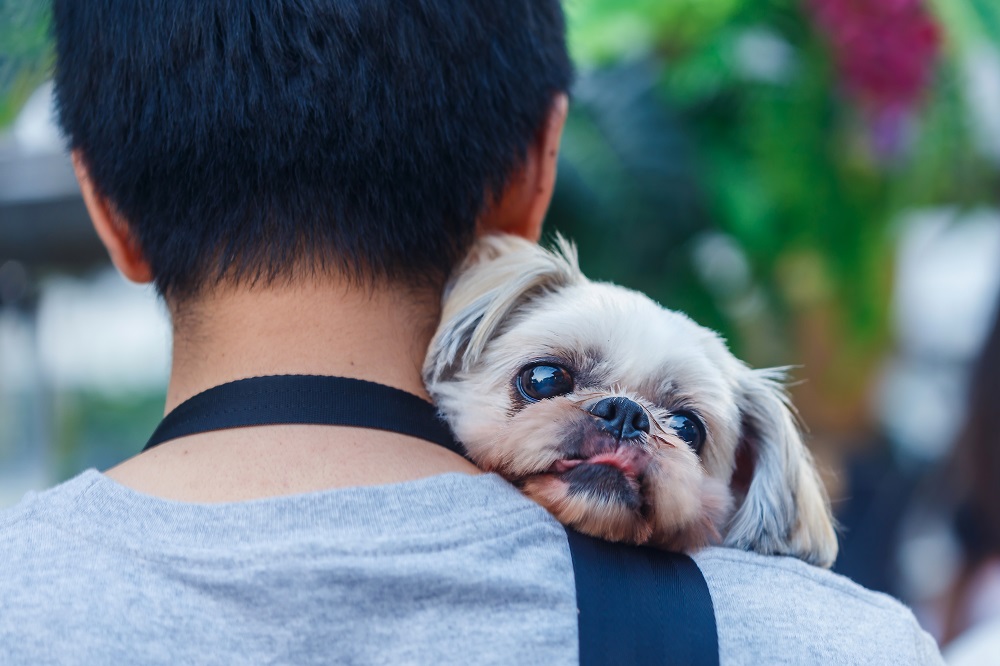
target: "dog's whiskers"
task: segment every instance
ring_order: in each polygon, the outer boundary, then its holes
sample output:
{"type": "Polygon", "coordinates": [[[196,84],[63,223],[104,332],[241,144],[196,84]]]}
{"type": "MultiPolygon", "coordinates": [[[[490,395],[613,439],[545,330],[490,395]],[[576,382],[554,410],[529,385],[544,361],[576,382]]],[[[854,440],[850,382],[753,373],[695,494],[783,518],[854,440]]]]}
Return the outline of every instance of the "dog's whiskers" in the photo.
{"type": "Polygon", "coordinates": [[[650,433],[648,436],[649,439],[658,441],[671,448],[676,448],[676,444],[669,439],[665,434],[657,433],[650,433]]]}

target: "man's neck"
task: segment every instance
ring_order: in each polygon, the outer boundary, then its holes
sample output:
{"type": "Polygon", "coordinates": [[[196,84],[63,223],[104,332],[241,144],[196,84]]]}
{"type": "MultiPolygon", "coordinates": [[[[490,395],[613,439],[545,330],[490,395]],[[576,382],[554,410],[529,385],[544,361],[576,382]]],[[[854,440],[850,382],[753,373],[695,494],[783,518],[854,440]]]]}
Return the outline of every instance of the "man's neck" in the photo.
{"type": "Polygon", "coordinates": [[[232,288],[221,290],[175,309],[173,362],[166,404],[166,412],[200,391],[235,379],[276,374],[316,374],[355,377],[389,385],[428,399],[421,378],[422,361],[439,316],[439,303],[433,293],[384,288],[370,289],[337,282],[313,282],[309,283],[250,290],[232,288]]]}
{"type": "MultiPolygon", "coordinates": [[[[251,289],[223,288],[174,309],[174,352],[166,405],[167,412],[200,391],[237,379],[276,374],[318,374],[360,378],[388,385],[428,399],[420,376],[423,359],[439,315],[438,299],[432,291],[358,287],[347,283],[320,281],[251,289]]],[[[382,431],[304,425],[263,427],[205,433],[168,442],[106,472],[110,477],[137,490],[171,499],[202,502],[235,501],[338,487],[399,482],[451,471],[475,473],[475,468],[465,460],[433,444],[382,431]]]]}

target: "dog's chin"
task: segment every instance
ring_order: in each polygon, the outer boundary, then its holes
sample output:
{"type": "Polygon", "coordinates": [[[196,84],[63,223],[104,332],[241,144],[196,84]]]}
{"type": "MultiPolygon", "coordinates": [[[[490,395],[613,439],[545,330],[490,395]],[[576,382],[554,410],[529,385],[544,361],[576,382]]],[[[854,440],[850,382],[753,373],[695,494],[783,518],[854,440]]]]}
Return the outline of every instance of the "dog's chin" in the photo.
{"type": "Polygon", "coordinates": [[[520,481],[523,492],[550,511],[559,521],[589,535],[608,540],[642,544],[648,541],[653,531],[643,490],[642,476],[646,465],[646,455],[627,451],[619,451],[596,455],[586,460],[576,459],[559,460],[544,472],[526,477],[520,481]]]}

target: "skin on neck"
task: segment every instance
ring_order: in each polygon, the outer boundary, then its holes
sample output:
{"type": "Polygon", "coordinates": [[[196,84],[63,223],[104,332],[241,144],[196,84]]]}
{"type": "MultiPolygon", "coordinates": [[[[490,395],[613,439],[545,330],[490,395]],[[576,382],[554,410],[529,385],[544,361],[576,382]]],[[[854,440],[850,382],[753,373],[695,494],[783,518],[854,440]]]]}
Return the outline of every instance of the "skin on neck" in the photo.
{"type": "Polygon", "coordinates": [[[359,288],[333,275],[260,288],[219,287],[191,302],[171,309],[173,326],[173,358],[165,408],[165,414],[203,389],[241,378],[278,374],[314,374],[356,377],[392,386],[429,400],[420,377],[423,358],[440,316],[439,294],[431,289],[419,291],[390,286],[359,288]]]}
{"type": "MultiPolygon", "coordinates": [[[[421,291],[393,284],[360,285],[336,274],[308,274],[264,286],[222,284],[202,292],[193,300],[170,305],[174,334],[174,348],[165,412],[203,390],[237,379],[273,374],[325,374],[365,379],[398,388],[428,400],[420,375],[424,357],[440,315],[440,295],[434,288],[421,291]]],[[[396,433],[345,427],[298,425],[243,428],[194,435],[166,442],[105,472],[108,477],[139,492],[167,499],[192,502],[231,502],[335,488],[404,482],[450,472],[478,474],[479,470],[463,458],[435,444],[396,433]]],[[[477,233],[513,233],[537,242],[555,183],[557,156],[568,105],[565,95],[556,95],[546,121],[502,196],[492,201],[477,223],[477,233]]],[[[83,154],[73,152],[74,167],[90,217],[115,266],[128,280],[150,283],[153,272],[124,220],[91,182],[83,154]]]]}

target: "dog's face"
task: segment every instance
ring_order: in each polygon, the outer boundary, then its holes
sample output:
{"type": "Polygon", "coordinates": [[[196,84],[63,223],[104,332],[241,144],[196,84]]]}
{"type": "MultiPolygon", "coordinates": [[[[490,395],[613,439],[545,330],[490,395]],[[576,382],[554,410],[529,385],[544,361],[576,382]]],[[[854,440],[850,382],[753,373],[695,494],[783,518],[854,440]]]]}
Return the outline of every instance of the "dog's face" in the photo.
{"type": "Polygon", "coordinates": [[[828,505],[773,372],[752,371],[732,356],[720,338],[683,315],[662,308],[644,296],[616,286],[590,282],[579,272],[572,249],[565,243],[557,254],[511,237],[489,237],[480,242],[448,288],[442,321],[425,364],[425,379],[432,396],[477,465],[511,480],[564,523],[598,537],[688,551],[716,541],[761,552],[787,554],[828,566],[837,552],[828,505]]]}

